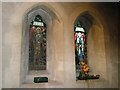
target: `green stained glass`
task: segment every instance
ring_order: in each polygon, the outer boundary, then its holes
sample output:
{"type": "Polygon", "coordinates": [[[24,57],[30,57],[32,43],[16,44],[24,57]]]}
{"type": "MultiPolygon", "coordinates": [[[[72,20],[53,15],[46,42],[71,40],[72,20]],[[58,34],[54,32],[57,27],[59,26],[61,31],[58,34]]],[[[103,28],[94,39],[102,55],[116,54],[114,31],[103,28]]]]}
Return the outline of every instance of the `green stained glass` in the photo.
{"type": "Polygon", "coordinates": [[[37,15],[33,20],[31,23],[30,27],[29,36],[29,70],[46,70],[46,29],[45,24],[42,19],[40,15],[37,15]]]}

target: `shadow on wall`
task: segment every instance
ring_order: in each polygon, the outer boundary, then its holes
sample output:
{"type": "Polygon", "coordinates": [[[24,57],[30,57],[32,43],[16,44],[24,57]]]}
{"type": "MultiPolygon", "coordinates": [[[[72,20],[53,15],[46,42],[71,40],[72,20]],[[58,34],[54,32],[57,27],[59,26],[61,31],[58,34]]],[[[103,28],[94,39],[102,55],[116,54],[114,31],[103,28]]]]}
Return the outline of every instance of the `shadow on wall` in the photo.
{"type": "Polygon", "coordinates": [[[74,25],[76,25],[77,21],[81,21],[82,26],[85,28],[87,35],[89,32],[89,31],[93,24],[95,20],[94,19],[87,10],[86,12],[84,12],[78,17],[77,18],[74,25]]]}
{"type": "Polygon", "coordinates": [[[94,87],[104,86],[107,82],[106,79],[107,81],[106,66],[105,50],[104,34],[103,28],[101,27],[99,26],[101,26],[89,12],[90,11],[86,11],[84,12],[78,16],[76,20],[75,21],[74,25],[76,25],[78,20],[79,21],[80,21],[83,27],[85,28],[87,36],[87,56],[88,64],[90,68],[90,75],[98,75],[98,74],[100,75],[100,79],[98,83],[101,83],[100,85],[96,84],[94,84],[94,87]],[[103,81],[104,83],[103,85],[103,81]]]}

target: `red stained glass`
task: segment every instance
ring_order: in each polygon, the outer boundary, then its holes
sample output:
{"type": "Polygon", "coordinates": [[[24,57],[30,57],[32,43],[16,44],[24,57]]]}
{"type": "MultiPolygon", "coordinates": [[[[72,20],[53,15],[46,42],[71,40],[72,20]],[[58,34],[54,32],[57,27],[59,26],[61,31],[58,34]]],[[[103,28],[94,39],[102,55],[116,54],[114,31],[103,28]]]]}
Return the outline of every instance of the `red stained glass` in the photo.
{"type": "Polygon", "coordinates": [[[31,21],[29,36],[29,70],[46,70],[46,26],[44,22],[42,21],[42,17],[39,15],[38,14],[32,22],[31,21]],[[43,24],[39,24],[39,22],[41,23],[43,24]],[[35,23],[35,24],[32,23],[36,22],[35,23]],[[40,26],[41,25],[43,26],[40,26]]]}

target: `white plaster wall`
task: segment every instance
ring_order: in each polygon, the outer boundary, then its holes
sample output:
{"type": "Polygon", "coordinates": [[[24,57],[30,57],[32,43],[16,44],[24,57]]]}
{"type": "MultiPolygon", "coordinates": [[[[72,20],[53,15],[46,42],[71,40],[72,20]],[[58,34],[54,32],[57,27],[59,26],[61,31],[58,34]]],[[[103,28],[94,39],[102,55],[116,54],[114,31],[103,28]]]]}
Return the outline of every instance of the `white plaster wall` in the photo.
{"type": "MultiPolygon", "coordinates": [[[[3,29],[2,27],[3,31],[3,60],[2,58],[3,62],[2,64],[3,66],[3,77],[4,75],[2,82],[3,80],[3,87],[19,87],[19,80],[20,76],[19,78],[20,72],[20,60],[21,56],[20,58],[21,44],[21,30],[17,28],[22,26],[17,25],[19,26],[17,26],[15,23],[11,22],[14,21],[10,18],[14,15],[12,14],[16,11],[14,11],[16,7],[14,6],[17,6],[13,3],[10,4],[14,7],[8,6],[7,5],[8,9],[4,10],[3,11],[4,14],[3,15],[2,21],[3,29]],[[17,82],[16,84],[14,83],[10,83],[13,82],[17,82]],[[8,11],[10,12],[8,15],[8,11]]],[[[3,8],[5,8],[4,4],[3,3],[3,8]]]]}

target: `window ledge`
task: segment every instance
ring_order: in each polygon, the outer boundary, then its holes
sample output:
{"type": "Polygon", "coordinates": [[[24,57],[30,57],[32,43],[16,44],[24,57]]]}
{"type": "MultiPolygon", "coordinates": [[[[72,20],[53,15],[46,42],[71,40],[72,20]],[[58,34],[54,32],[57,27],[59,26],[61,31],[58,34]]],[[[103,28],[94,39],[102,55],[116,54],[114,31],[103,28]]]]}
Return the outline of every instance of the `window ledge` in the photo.
{"type": "Polygon", "coordinates": [[[98,79],[94,79],[82,80],[77,80],[76,82],[77,84],[81,83],[94,82],[102,82],[106,80],[101,78],[100,78],[98,79]]]}
{"type": "Polygon", "coordinates": [[[42,71],[30,71],[29,70],[28,75],[36,75],[34,76],[39,75],[49,75],[48,71],[44,70],[42,71]]]}
{"type": "Polygon", "coordinates": [[[62,88],[63,87],[62,84],[56,81],[52,81],[50,80],[46,83],[35,83],[33,82],[29,83],[25,83],[20,86],[20,88],[62,88]]]}

